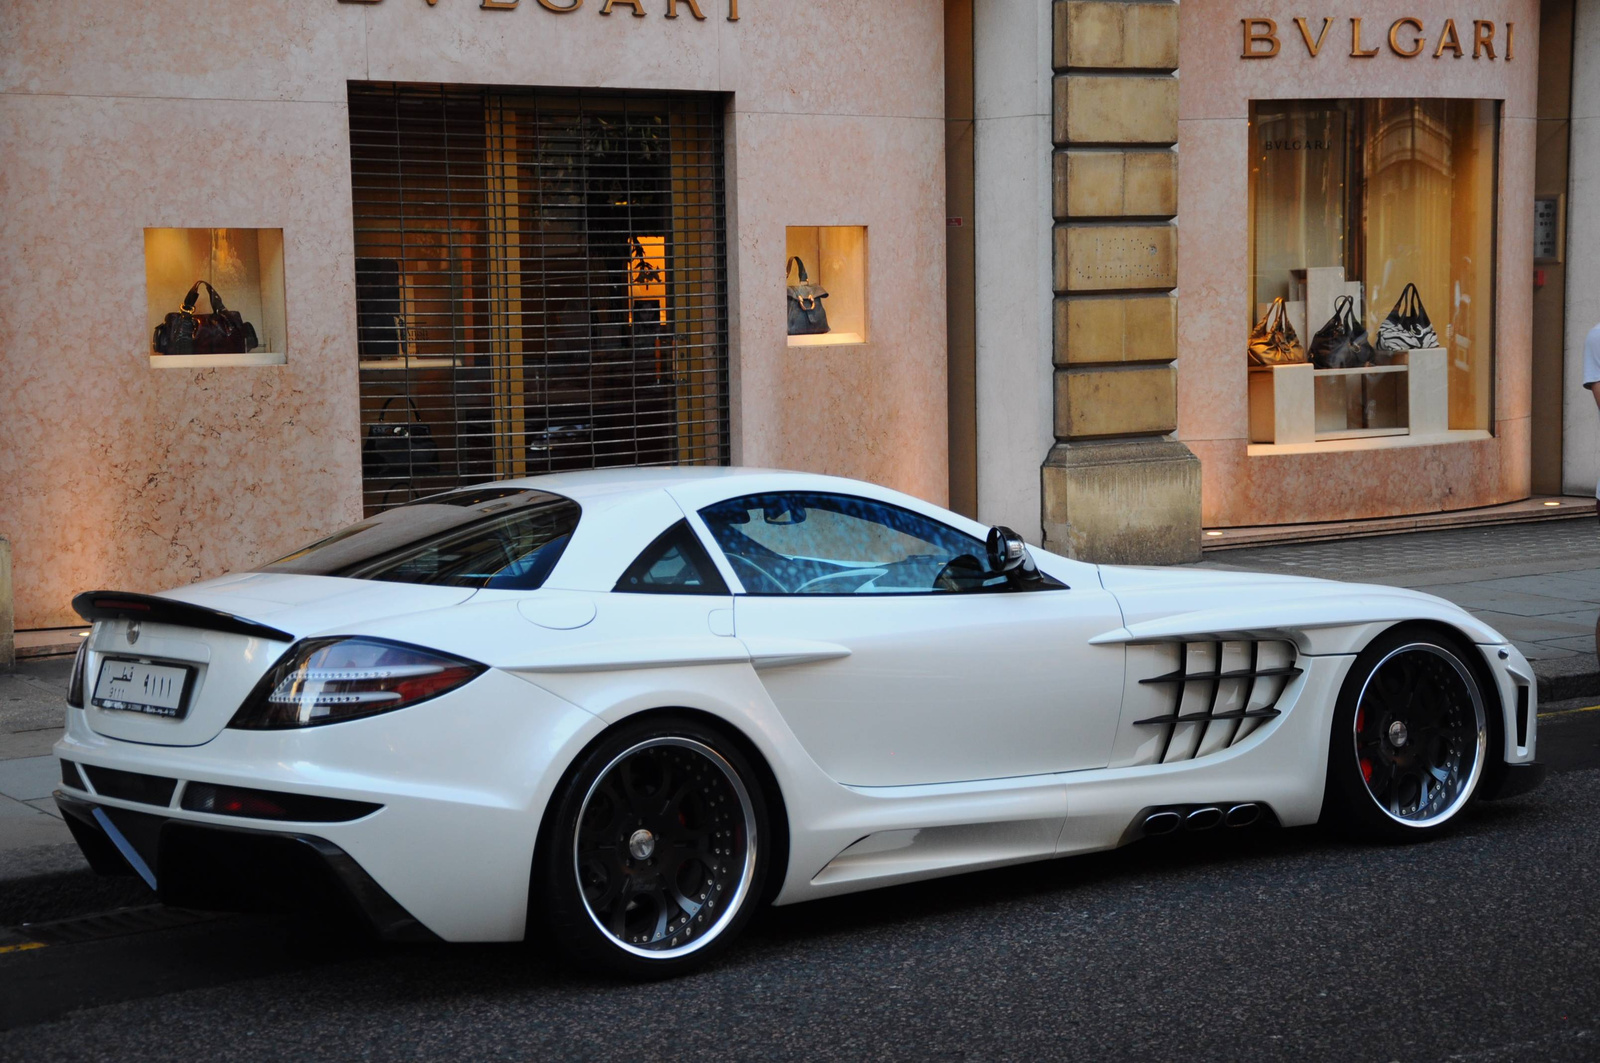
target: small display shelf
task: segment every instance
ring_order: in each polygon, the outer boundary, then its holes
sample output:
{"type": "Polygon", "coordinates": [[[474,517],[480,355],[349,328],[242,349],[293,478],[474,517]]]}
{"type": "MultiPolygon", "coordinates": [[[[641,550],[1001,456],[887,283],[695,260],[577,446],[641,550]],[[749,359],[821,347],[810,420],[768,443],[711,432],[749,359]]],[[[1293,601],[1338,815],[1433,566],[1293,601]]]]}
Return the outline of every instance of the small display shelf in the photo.
{"type": "Polygon", "coordinates": [[[282,229],[226,228],[148,228],[144,230],[147,304],[145,335],[150,340],[149,355],[151,367],[164,369],[275,365],[287,363],[283,238],[282,229]],[[193,310],[196,315],[216,314],[211,292],[222,298],[226,310],[240,316],[234,333],[254,334],[254,345],[242,339],[223,344],[229,350],[209,351],[170,348],[201,346],[205,344],[167,342],[169,350],[158,349],[157,330],[174,314],[181,313],[187,293],[202,280],[193,310]]]}
{"type": "Polygon", "coordinates": [[[281,365],[286,364],[286,355],[282,352],[256,351],[239,354],[178,355],[163,355],[151,354],[149,358],[151,367],[158,369],[185,369],[281,365]]]}
{"type": "Polygon", "coordinates": [[[786,254],[787,286],[792,289],[798,282],[798,270],[790,263],[797,258],[804,264],[810,283],[821,287],[828,294],[822,301],[828,327],[826,332],[787,335],[789,347],[832,346],[867,343],[867,227],[858,225],[833,226],[791,226],[786,228],[786,254]]]}
{"type": "Polygon", "coordinates": [[[1393,365],[1317,370],[1309,362],[1249,370],[1249,444],[1294,445],[1405,436],[1404,442],[1443,441],[1453,437],[1448,425],[1449,402],[1446,354],[1440,347],[1395,353],[1393,365]]]}
{"type": "Polygon", "coordinates": [[[457,359],[450,356],[414,356],[363,358],[359,359],[359,368],[363,370],[388,371],[401,371],[415,369],[450,368],[457,364],[457,359]]]}

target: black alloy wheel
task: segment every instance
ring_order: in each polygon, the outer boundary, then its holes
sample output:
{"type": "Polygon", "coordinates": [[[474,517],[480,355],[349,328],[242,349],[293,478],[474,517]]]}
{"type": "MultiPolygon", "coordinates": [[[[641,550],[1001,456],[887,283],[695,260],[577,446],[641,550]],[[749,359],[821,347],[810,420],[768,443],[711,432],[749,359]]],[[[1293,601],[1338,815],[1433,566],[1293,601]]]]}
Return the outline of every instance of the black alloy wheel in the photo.
{"type": "Polygon", "coordinates": [[[599,972],[637,978],[666,977],[698,967],[734,939],[752,914],[763,884],[769,846],[765,803],[753,770],[734,744],[712,729],[689,721],[648,722],[620,726],[579,759],[554,802],[536,873],[542,878],[544,911],[552,936],[579,964],[599,972]]]}
{"type": "Polygon", "coordinates": [[[1342,689],[1333,721],[1323,819],[1353,836],[1398,842],[1429,837],[1455,821],[1476,795],[1490,756],[1496,755],[1497,715],[1489,710],[1479,674],[1470,661],[1472,650],[1429,630],[1400,628],[1384,634],[1359,655],[1342,689]]]}

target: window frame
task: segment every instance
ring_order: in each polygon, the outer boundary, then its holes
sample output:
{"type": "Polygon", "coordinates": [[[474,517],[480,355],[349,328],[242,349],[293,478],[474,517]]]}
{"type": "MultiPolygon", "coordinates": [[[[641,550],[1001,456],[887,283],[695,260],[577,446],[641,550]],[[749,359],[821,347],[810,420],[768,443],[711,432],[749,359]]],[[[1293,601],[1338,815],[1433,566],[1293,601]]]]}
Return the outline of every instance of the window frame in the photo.
{"type": "Polygon", "coordinates": [[[677,521],[650,542],[622,572],[611,593],[729,597],[732,593],[720,569],[699,536],[686,517],[677,521]],[[638,570],[652,566],[661,555],[656,552],[666,545],[676,545],[685,555],[687,560],[701,571],[703,585],[697,588],[665,585],[655,585],[627,587],[623,583],[638,570]]]}
{"type": "Polygon", "coordinates": [[[738,588],[729,591],[736,596],[797,599],[847,598],[861,601],[920,597],[961,598],[976,594],[1011,593],[1044,590],[1068,590],[1070,586],[1037,569],[1037,579],[1025,580],[1017,578],[1017,572],[1007,573],[1005,580],[994,585],[954,590],[942,590],[937,588],[898,590],[864,594],[852,591],[806,593],[758,591],[748,589],[705,516],[705,511],[744,499],[771,496],[802,495],[831,497],[887,508],[927,522],[965,539],[970,539],[977,543],[979,561],[987,560],[987,549],[984,541],[935,517],[895,502],[841,491],[791,488],[781,488],[776,490],[747,492],[715,500],[694,509],[692,525],[697,535],[705,540],[704,547],[713,551],[738,588]]]}

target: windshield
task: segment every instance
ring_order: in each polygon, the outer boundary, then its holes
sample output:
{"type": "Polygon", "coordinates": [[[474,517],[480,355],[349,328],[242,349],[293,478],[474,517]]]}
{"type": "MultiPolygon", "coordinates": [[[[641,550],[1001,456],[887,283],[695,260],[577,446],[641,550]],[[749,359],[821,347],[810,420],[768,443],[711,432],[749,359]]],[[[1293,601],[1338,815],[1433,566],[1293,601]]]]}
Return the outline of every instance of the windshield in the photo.
{"type": "Polygon", "coordinates": [[[262,571],[478,588],[530,590],[540,587],[561,556],[582,512],[576,502],[547,492],[509,488],[475,488],[430,497],[389,510],[337,532],[262,567],[262,571]]]}

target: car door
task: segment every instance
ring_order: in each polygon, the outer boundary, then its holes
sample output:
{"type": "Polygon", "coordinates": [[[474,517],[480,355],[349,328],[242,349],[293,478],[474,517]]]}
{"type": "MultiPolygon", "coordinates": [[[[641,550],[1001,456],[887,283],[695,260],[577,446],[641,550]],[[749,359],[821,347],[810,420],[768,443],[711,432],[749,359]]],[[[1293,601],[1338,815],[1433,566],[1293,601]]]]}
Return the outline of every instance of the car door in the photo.
{"type": "Polygon", "coordinates": [[[742,586],[735,596],[735,632],[746,644],[767,692],[814,760],[836,781],[856,786],[894,786],[1022,776],[1105,766],[1112,745],[1123,680],[1123,650],[1089,645],[1089,638],[1121,625],[1119,606],[1098,584],[1069,587],[1043,576],[1029,584],[987,571],[985,543],[931,517],[882,501],[836,493],[788,491],[730,499],[700,509],[698,517],[742,586]]]}

